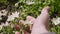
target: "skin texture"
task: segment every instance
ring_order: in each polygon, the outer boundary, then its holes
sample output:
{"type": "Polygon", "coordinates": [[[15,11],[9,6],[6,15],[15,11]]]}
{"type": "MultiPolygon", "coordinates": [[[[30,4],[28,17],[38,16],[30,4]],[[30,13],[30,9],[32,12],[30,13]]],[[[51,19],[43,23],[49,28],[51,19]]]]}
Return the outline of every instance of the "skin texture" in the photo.
{"type": "MultiPolygon", "coordinates": [[[[35,18],[31,16],[27,16],[26,20],[31,21],[33,25],[30,26],[31,34],[35,34],[46,33],[50,31],[48,31],[49,27],[49,23],[48,25],[49,19],[49,14],[48,14],[50,7],[48,5],[46,8],[45,6],[42,10],[40,15],[36,18],[35,18]]],[[[24,25],[26,25],[25,21],[21,20],[20,22],[24,25]]],[[[30,34],[28,32],[24,31],[25,34],[30,34]]],[[[17,34],[19,34],[18,31],[17,34]]],[[[16,33],[15,32],[15,34],[16,34],[16,33]]]]}

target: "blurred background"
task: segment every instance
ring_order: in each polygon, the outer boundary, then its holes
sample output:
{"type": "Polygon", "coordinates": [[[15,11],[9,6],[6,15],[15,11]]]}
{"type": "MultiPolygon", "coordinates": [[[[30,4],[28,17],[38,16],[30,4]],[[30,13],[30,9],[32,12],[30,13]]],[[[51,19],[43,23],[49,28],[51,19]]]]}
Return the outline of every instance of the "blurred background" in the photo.
{"type": "Polygon", "coordinates": [[[31,32],[27,29],[29,29],[29,25],[28,27],[26,27],[19,22],[21,19],[24,20],[26,20],[26,17],[29,15],[35,17],[35,18],[39,15],[40,15],[42,8],[46,6],[50,6],[50,12],[49,10],[50,19],[50,23],[49,21],[50,25],[50,31],[53,32],[57,32],[55,33],[60,34],[60,0],[0,0],[0,34],[15,34],[16,31],[21,32],[19,33],[24,34],[23,30],[26,30],[27,32],[31,32]],[[22,28],[23,29],[19,29],[15,27],[16,24],[20,25],[22,28]]]}

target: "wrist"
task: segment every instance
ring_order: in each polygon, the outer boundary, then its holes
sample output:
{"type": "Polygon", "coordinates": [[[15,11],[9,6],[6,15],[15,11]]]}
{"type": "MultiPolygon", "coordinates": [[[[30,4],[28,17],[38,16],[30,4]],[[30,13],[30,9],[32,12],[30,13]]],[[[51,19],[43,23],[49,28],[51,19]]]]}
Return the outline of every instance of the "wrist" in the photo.
{"type": "Polygon", "coordinates": [[[40,33],[44,33],[48,32],[48,31],[44,24],[35,23],[33,29],[38,32],[40,33]]]}

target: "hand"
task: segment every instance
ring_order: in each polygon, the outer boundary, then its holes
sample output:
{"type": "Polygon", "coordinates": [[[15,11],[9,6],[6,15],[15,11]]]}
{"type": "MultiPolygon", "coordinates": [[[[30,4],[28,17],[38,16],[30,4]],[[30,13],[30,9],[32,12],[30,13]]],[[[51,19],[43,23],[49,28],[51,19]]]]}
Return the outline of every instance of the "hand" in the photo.
{"type": "MultiPolygon", "coordinates": [[[[32,17],[33,16],[29,16],[25,19],[28,21],[31,21],[31,25],[30,28],[31,34],[38,34],[48,32],[48,28],[50,28],[45,25],[48,25],[49,17],[48,12],[50,8],[49,6],[45,7],[44,6],[43,10],[42,10],[40,15],[36,18],[32,17]],[[32,26],[32,24],[33,24],[33,25],[32,26]],[[44,30],[44,31],[43,32],[43,30],[44,30]]],[[[20,22],[24,25],[26,25],[25,21],[21,20],[20,22]]],[[[29,33],[24,30],[25,34],[29,34],[29,33]]],[[[15,32],[15,34],[19,34],[19,32],[15,32]]]]}

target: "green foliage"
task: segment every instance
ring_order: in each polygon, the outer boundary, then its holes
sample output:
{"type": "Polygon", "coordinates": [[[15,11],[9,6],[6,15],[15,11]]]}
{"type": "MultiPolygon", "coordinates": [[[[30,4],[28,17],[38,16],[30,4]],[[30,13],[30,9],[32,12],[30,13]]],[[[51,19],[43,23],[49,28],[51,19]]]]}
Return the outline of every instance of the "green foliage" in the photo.
{"type": "Polygon", "coordinates": [[[6,0],[0,0],[1,3],[8,1],[6,0]]]}
{"type": "Polygon", "coordinates": [[[18,0],[8,0],[6,1],[10,3],[8,4],[13,4],[17,3],[18,0]]]}
{"type": "Polygon", "coordinates": [[[0,0],[0,7],[5,6],[7,3],[6,4],[7,0],[0,0]]]}

